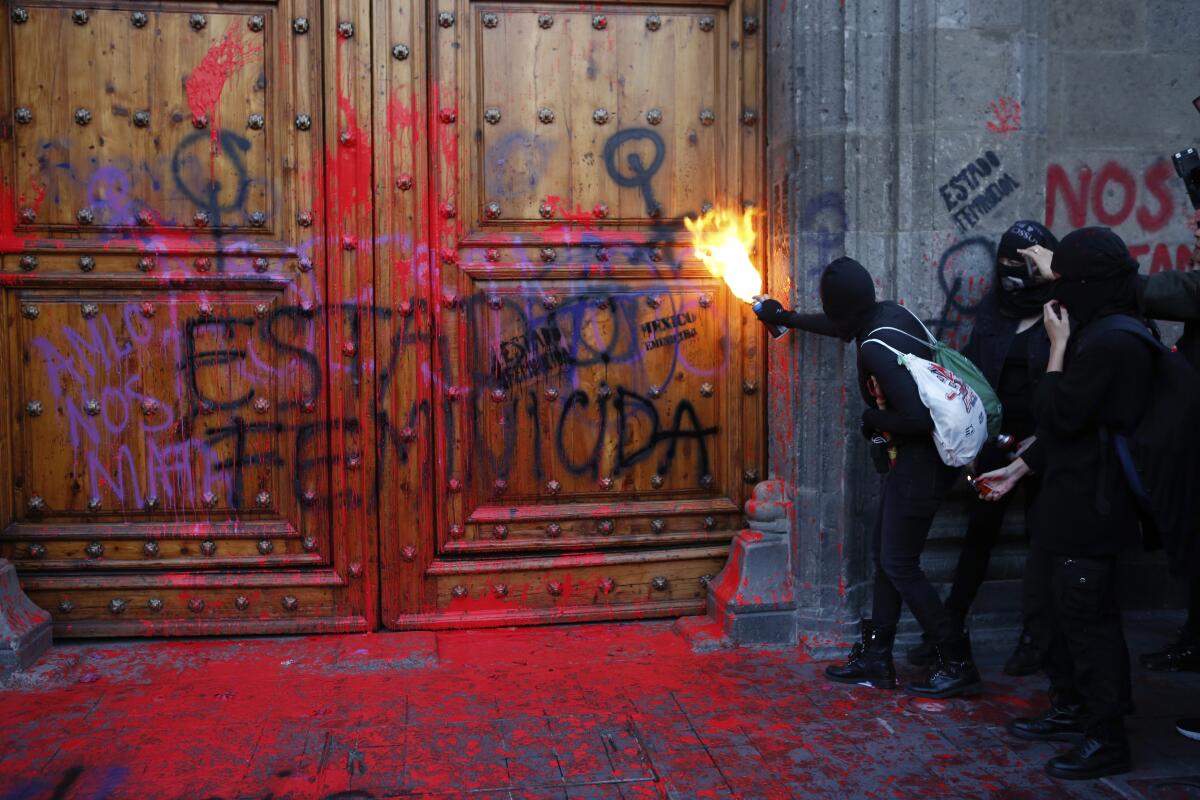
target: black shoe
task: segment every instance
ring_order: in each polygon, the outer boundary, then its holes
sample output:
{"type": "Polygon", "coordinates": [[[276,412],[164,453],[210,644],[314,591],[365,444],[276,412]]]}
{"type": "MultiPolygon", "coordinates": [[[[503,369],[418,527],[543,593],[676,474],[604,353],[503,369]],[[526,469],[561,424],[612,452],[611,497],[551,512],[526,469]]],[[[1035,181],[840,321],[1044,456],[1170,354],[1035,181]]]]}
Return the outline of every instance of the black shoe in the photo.
{"type": "Polygon", "coordinates": [[[1181,628],[1175,641],[1169,644],[1162,650],[1141,655],[1138,659],[1144,668],[1154,671],[1200,671],[1200,640],[1185,628],[1181,628]]]}
{"type": "Polygon", "coordinates": [[[1023,740],[1036,741],[1051,741],[1076,742],[1084,735],[1085,725],[1081,717],[1082,706],[1078,704],[1053,704],[1050,709],[1037,717],[1012,719],[1006,727],[1012,735],[1023,740]]]}
{"type": "Polygon", "coordinates": [[[905,689],[911,694],[933,698],[947,698],[979,695],[983,689],[983,683],[971,655],[969,640],[966,636],[961,635],[952,640],[937,645],[938,663],[931,669],[927,681],[910,683],[905,689]]]}
{"type": "Polygon", "coordinates": [[[909,647],[906,651],[906,657],[909,664],[916,667],[930,667],[935,665],[937,660],[937,653],[935,644],[927,637],[923,635],[920,644],[909,647]]]}
{"type": "Polygon", "coordinates": [[[1184,718],[1176,722],[1176,728],[1179,733],[1185,737],[1196,741],[1200,741],[1200,718],[1184,718]]]}
{"type": "MultiPolygon", "coordinates": [[[[906,648],[906,659],[911,666],[931,668],[937,664],[937,655],[936,644],[928,634],[922,633],[921,640],[919,644],[906,648]]],[[[965,630],[965,617],[957,612],[947,608],[952,620],[955,630],[965,630]]]]}
{"type": "Polygon", "coordinates": [[[1116,734],[1099,735],[1089,732],[1065,753],[1049,760],[1044,768],[1051,777],[1069,780],[1087,780],[1132,772],[1132,762],[1129,746],[1123,730],[1116,734]]]}
{"type": "Polygon", "coordinates": [[[1034,639],[1026,627],[1022,632],[1016,648],[1007,661],[1003,670],[1006,675],[1019,677],[1032,675],[1041,670],[1045,662],[1045,653],[1035,644],[1034,639]]]}
{"type": "Polygon", "coordinates": [[[842,683],[855,684],[884,689],[896,689],[896,674],[892,654],[895,635],[895,627],[876,627],[867,619],[861,621],[862,641],[853,646],[846,664],[842,666],[830,666],[825,669],[825,675],[829,680],[842,683]]]}

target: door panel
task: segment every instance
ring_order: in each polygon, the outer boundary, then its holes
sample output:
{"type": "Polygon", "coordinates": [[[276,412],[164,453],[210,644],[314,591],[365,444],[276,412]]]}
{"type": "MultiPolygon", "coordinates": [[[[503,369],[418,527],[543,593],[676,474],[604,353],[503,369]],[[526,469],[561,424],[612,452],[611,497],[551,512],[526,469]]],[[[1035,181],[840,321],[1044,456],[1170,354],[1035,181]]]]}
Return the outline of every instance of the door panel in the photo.
{"type": "Polygon", "coordinates": [[[706,577],[719,571],[762,463],[761,326],[694,258],[681,219],[712,206],[753,207],[759,196],[761,60],[753,0],[602,4],[276,0],[80,4],[5,1],[0,41],[0,365],[0,392],[0,555],[14,560],[30,597],[52,612],[60,635],[236,633],[491,625],[683,614],[703,608],[706,577]]]}
{"type": "Polygon", "coordinates": [[[416,602],[399,603],[388,624],[398,627],[489,624],[685,613],[703,608],[704,576],[716,572],[739,517],[747,486],[759,480],[761,400],[758,390],[760,331],[753,318],[693,257],[682,217],[711,207],[754,205],[758,179],[756,155],[758,72],[743,70],[740,42],[729,21],[743,19],[741,4],[600,4],[587,9],[546,3],[485,3],[439,0],[429,35],[433,73],[430,79],[431,202],[433,358],[440,370],[431,405],[440,448],[435,469],[437,529],[426,572],[432,579],[416,602]]]}
{"type": "Polygon", "coordinates": [[[338,82],[340,67],[321,57],[339,36],[314,1],[240,4],[174,3],[108,9],[48,2],[5,5],[3,106],[15,123],[0,140],[4,174],[4,290],[6,449],[3,477],[13,492],[4,509],[0,554],[15,560],[31,598],[53,613],[57,633],[90,635],[363,629],[368,625],[363,594],[353,582],[374,534],[345,513],[356,493],[345,476],[362,466],[364,423],[344,410],[345,364],[329,369],[330,349],[352,350],[357,301],[329,280],[332,260],[340,274],[353,254],[326,258],[325,231],[347,236],[362,213],[347,207],[333,223],[329,190],[349,180],[325,169],[327,144],[339,131],[323,89],[338,82]]]}
{"type": "Polygon", "coordinates": [[[16,186],[44,186],[45,196],[37,211],[36,230],[73,230],[78,226],[186,229],[200,223],[221,232],[266,233],[267,222],[280,224],[273,210],[272,162],[278,158],[278,91],[267,79],[274,65],[269,39],[278,26],[273,8],[259,9],[252,27],[248,13],[215,13],[201,4],[176,4],[179,9],[142,11],[135,23],[132,10],[110,10],[72,6],[55,8],[26,4],[28,20],[13,27],[12,73],[19,106],[30,110],[32,119],[20,125],[16,138],[16,186]],[[156,68],[169,53],[170,63],[189,69],[181,90],[178,70],[156,68]]]}

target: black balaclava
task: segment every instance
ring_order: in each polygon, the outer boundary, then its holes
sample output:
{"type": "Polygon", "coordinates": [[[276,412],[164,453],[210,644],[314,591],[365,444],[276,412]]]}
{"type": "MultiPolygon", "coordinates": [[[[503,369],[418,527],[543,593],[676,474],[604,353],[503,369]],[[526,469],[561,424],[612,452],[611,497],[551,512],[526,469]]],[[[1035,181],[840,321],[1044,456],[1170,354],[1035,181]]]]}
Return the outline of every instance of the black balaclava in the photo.
{"type": "Polygon", "coordinates": [[[1107,227],[1089,227],[1074,231],[1063,238],[1053,256],[1051,268],[1060,278],[1054,282],[1054,298],[1066,308],[1075,328],[1080,328],[1097,318],[1119,313],[1138,315],[1138,265],[1122,239],[1107,227]]]}
{"type": "Polygon", "coordinates": [[[1048,228],[1034,221],[1022,220],[1013,224],[1001,237],[997,253],[995,294],[1001,315],[1013,319],[1023,319],[1041,315],[1043,306],[1053,298],[1053,284],[1025,266],[1025,259],[1017,250],[1040,245],[1054,252],[1058,245],[1058,240],[1048,228]],[[1022,263],[1019,268],[1000,264],[1000,257],[1022,263]]]}
{"type": "Polygon", "coordinates": [[[852,340],[867,322],[876,305],[874,282],[870,275],[860,263],[848,257],[841,257],[831,262],[822,273],[820,283],[821,300],[824,313],[830,319],[840,336],[846,341],[852,340]]]}

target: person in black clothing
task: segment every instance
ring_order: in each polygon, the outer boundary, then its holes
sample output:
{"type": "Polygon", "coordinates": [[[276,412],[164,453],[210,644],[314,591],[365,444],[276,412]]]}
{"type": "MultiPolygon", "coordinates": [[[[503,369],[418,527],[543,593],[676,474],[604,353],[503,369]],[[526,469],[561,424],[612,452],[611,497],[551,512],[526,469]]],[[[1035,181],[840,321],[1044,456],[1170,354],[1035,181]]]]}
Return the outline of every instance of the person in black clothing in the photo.
{"type": "MultiPolygon", "coordinates": [[[[963,351],[996,390],[1003,409],[1003,432],[1021,443],[1022,449],[1034,444],[1033,396],[1046,368],[1050,346],[1042,320],[1044,304],[1051,299],[1052,283],[1030,268],[1020,250],[1038,245],[1052,252],[1058,241],[1048,229],[1034,221],[1022,220],[1013,224],[1002,236],[998,247],[993,287],[978,308],[970,340],[963,351]]],[[[967,615],[982,583],[1013,495],[991,504],[976,496],[970,503],[964,543],[945,605],[957,627],[964,628],[967,615]]],[[[1045,612],[1048,601],[1048,565],[1034,557],[1027,559],[1022,588],[1023,629],[1016,649],[1003,669],[1009,675],[1029,675],[1040,669],[1049,648],[1050,631],[1045,612]]],[[[988,472],[1010,463],[1011,454],[990,441],[975,461],[975,472],[988,472]]],[[[1041,482],[1036,475],[1023,480],[1026,536],[1041,482]]],[[[933,643],[926,639],[908,651],[909,663],[925,667],[936,658],[933,643]]]]}
{"type": "Polygon", "coordinates": [[[1042,474],[1042,490],[1034,510],[1032,546],[1050,558],[1054,636],[1045,668],[1051,683],[1051,708],[1040,716],[1010,721],[1009,731],[1022,739],[1075,742],[1071,749],[1046,763],[1048,774],[1065,779],[1087,779],[1128,772],[1132,761],[1122,719],[1131,707],[1129,655],[1123,633],[1115,583],[1117,554],[1140,536],[1137,507],[1111,443],[1110,432],[1130,433],[1147,411],[1154,360],[1148,345],[1131,333],[1107,328],[1100,322],[1109,315],[1138,315],[1138,267],[1122,240],[1108,228],[1084,228],[1065,236],[1050,261],[1056,302],[1047,303],[1044,320],[1052,344],[1047,372],[1036,392],[1034,407],[1039,444],[1003,470],[981,476],[995,495],[1005,495],[1027,470],[1042,474]]]}
{"type": "MultiPolygon", "coordinates": [[[[1143,281],[1142,307],[1145,317],[1186,323],[1182,334],[1175,346],[1194,368],[1200,371],[1200,268],[1200,218],[1200,211],[1193,219],[1195,242],[1192,258],[1192,270],[1185,272],[1160,272],[1149,276],[1143,281]]],[[[1188,604],[1187,617],[1175,640],[1159,650],[1141,655],[1139,659],[1144,668],[1156,671],[1187,671],[1200,672],[1200,552],[1195,557],[1171,562],[1172,573],[1186,577],[1188,585],[1188,604]]],[[[1176,726],[1181,735],[1200,741],[1200,717],[1180,719],[1176,726]]]]}
{"type": "Polygon", "coordinates": [[[866,408],[861,416],[864,434],[875,442],[876,465],[888,470],[870,548],[875,562],[872,618],[862,620],[862,641],[854,646],[847,664],[825,670],[829,680],[894,689],[896,681],[892,650],[903,601],[936,645],[938,658],[926,681],[909,684],[909,692],[932,697],[948,697],[980,693],[983,686],[961,628],[956,626],[920,567],[920,557],[933,517],[953,483],[957,472],[943,463],[932,439],[933,421],[918,392],[914,380],[892,351],[867,339],[878,339],[905,353],[931,358],[927,332],[919,320],[896,302],[877,302],[872,278],[858,262],[840,257],[825,268],[820,282],[823,313],[806,315],[787,311],[775,300],[764,300],[757,313],[762,321],[858,343],[858,384],[866,408]]]}

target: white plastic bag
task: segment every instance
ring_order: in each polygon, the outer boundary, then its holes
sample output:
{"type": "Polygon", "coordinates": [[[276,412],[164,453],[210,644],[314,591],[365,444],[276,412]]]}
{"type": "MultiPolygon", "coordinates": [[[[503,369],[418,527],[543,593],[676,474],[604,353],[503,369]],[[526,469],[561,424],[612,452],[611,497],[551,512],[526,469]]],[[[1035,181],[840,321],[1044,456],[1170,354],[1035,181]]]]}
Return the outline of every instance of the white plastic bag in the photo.
{"type": "Polygon", "coordinates": [[[867,339],[863,344],[875,343],[893,352],[901,365],[905,366],[914,379],[921,401],[929,409],[934,424],[933,439],[942,461],[952,467],[964,466],[974,460],[986,442],[987,434],[987,417],[984,405],[976,393],[966,382],[941,365],[901,351],[878,339],[867,339]]]}

